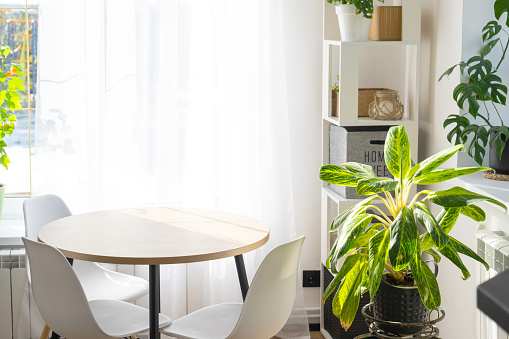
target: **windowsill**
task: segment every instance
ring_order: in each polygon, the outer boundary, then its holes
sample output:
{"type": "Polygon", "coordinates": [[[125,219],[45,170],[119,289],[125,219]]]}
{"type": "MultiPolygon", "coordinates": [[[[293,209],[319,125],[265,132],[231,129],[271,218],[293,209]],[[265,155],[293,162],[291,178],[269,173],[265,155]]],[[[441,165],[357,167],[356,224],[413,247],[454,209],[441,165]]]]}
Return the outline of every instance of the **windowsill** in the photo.
{"type": "Polygon", "coordinates": [[[25,235],[25,230],[22,207],[23,202],[28,196],[9,196],[4,198],[2,217],[0,221],[0,247],[23,246],[21,239],[21,237],[25,235]]]}

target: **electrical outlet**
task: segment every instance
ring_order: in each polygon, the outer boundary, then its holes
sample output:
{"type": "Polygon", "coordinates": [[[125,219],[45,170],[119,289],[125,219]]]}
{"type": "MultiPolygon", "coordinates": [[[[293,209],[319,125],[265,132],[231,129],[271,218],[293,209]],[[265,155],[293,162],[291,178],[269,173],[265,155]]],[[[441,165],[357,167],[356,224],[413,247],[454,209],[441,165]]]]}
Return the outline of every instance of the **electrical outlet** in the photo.
{"type": "Polygon", "coordinates": [[[304,270],[303,273],[303,287],[320,287],[320,271],[318,270],[307,270],[309,271],[304,270]]]}

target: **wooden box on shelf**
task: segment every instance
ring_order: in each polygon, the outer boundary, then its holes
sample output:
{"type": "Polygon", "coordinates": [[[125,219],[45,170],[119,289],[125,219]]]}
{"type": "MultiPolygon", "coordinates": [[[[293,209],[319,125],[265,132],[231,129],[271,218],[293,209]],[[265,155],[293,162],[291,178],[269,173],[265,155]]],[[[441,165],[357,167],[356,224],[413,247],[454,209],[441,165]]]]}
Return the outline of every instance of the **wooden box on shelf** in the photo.
{"type": "Polygon", "coordinates": [[[374,96],[377,91],[386,91],[389,89],[385,88],[359,88],[358,91],[358,117],[369,117],[369,108],[370,104],[374,101],[374,96]]]}
{"type": "Polygon", "coordinates": [[[402,6],[376,6],[373,15],[369,39],[377,41],[402,41],[402,6]]]}

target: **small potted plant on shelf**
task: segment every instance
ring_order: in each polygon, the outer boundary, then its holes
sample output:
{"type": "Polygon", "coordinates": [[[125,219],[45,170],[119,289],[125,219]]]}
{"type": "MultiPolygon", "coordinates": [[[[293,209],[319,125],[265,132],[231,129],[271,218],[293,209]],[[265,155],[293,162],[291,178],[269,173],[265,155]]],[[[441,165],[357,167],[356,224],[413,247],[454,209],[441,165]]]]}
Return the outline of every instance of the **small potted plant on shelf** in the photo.
{"type": "MultiPolygon", "coordinates": [[[[371,25],[371,21],[373,13],[373,0],[327,0],[328,3],[335,5],[339,24],[342,41],[368,41],[371,25]]],[[[382,2],[384,1],[380,0],[378,1],[382,2]]]]}
{"type": "MultiPolygon", "coordinates": [[[[8,46],[1,46],[0,49],[0,164],[8,170],[8,164],[11,162],[7,154],[6,149],[7,145],[5,137],[11,135],[15,129],[16,116],[14,111],[22,109],[21,104],[22,100],[20,96],[21,92],[25,92],[23,68],[20,64],[10,63],[7,61],[8,55],[12,52],[8,46]]],[[[2,209],[5,191],[5,185],[0,182],[0,217],[2,209]]]]}
{"type": "Polygon", "coordinates": [[[331,109],[331,116],[335,117],[339,117],[339,75],[337,75],[337,80],[331,87],[332,92],[331,109]]]}
{"type": "Polygon", "coordinates": [[[499,70],[505,58],[509,45],[509,34],[504,28],[509,28],[509,22],[502,22],[500,19],[503,14],[509,12],[509,0],[496,0],[494,6],[494,12],[496,19],[487,23],[482,29],[483,46],[478,54],[447,69],[440,77],[439,81],[453,72],[455,68],[459,68],[462,77],[460,82],[453,91],[453,97],[462,113],[449,115],[443,124],[444,128],[449,126],[453,127],[447,135],[449,142],[456,144],[466,143],[468,154],[481,166],[486,152],[485,146],[489,145],[489,166],[501,174],[509,174],[509,151],[506,147],[506,143],[509,137],[509,128],[503,120],[507,120],[506,105],[507,87],[500,76],[499,70]],[[500,48],[501,53],[496,56],[493,50],[500,48]]]}
{"type": "MultiPolygon", "coordinates": [[[[461,271],[464,280],[471,276],[460,257],[460,253],[480,262],[488,269],[488,264],[472,250],[449,234],[460,214],[466,215],[476,221],[484,221],[485,212],[475,204],[485,201],[499,206],[507,211],[506,206],[498,201],[460,187],[455,187],[442,191],[423,190],[411,196],[412,188],[417,184],[429,185],[488,169],[484,167],[472,167],[445,169],[437,168],[465,147],[457,145],[444,150],[417,164],[411,160],[409,140],[403,126],[393,126],[388,132],[384,148],[384,156],[387,167],[394,178],[377,177],[372,166],[351,162],[340,165],[325,165],[320,168],[319,179],[332,184],[355,187],[357,194],[369,196],[335,218],[330,226],[330,232],[337,232],[337,238],[329,253],[326,266],[336,275],[323,294],[324,301],[338,288],[332,303],[333,311],[346,331],[352,323],[358,308],[361,294],[369,292],[375,318],[385,321],[405,323],[419,323],[425,321],[430,311],[441,305],[440,291],[435,275],[425,262],[422,255],[426,253],[433,257],[435,262],[439,262],[442,255],[452,261],[461,271]],[[438,216],[433,215],[427,203],[439,205],[442,209],[438,216]],[[420,302],[420,310],[416,311],[415,299],[420,302]],[[425,232],[419,233],[418,224],[422,226],[425,232]],[[390,311],[397,307],[396,316],[390,311]],[[344,257],[343,265],[337,264],[344,257]],[[407,307],[414,307],[411,313],[407,307]],[[377,199],[382,204],[374,204],[377,199]],[[388,298],[385,293],[391,293],[388,298]]],[[[404,335],[418,333],[422,327],[382,327],[389,332],[404,335]]]]}

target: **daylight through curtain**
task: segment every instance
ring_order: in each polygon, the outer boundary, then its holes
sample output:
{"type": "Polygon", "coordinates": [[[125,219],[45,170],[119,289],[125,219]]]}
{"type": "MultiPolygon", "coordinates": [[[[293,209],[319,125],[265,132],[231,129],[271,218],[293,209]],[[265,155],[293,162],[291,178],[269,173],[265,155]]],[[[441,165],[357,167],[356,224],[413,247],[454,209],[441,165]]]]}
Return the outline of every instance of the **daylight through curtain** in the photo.
{"type": "MultiPolygon", "coordinates": [[[[268,0],[251,2],[229,1],[204,1],[40,0],[38,67],[38,90],[33,163],[33,194],[55,193],[63,197],[74,213],[113,208],[170,205],[215,208],[258,218],[269,225],[271,232],[270,242],[258,250],[245,255],[248,278],[252,279],[258,265],[271,248],[296,237],[292,196],[288,116],[281,0],[268,0]]],[[[174,319],[209,304],[242,300],[233,258],[204,263],[163,266],[161,273],[162,312],[174,319]]],[[[309,337],[300,287],[291,328],[283,337],[309,337]]],[[[147,277],[147,267],[135,267],[135,274],[147,277]]],[[[147,297],[139,302],[146,305],[147,297]]]]}

